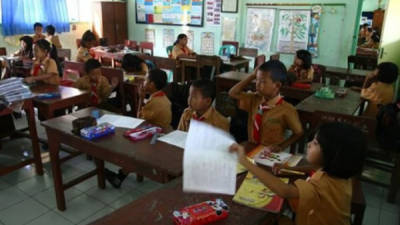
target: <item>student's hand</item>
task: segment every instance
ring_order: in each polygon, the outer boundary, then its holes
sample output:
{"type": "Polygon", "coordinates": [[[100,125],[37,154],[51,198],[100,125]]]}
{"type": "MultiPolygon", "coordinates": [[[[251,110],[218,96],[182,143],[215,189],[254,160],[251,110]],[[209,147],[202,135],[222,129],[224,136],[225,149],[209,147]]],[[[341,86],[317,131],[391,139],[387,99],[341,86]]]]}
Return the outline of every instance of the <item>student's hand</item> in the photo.
{"type": "Polygon", "coordinates": [[[245,153],[244,147],[236,143],[231,145],[229,150],[230,150],[231,153],[237,153],[239,161],[240,162],[244,162],[242,161],[247,160],[247,157],[245,153]]]}
{"type": "Polygon", "coordinates": [[[23,79],[25,80],[24,81],[27,83],[34,83],[35,81],[34,77],[27,77],[23,79]]]}
{"type": "Polygon", "coordinates": [[[276,145],[269,145],[271,146],[267,146],[267,147],[270,151],[275,153],[283,151],[282,150],[282,148],[280,146],[276,145]]]}
{"type": "Polygon", "coordinates": [[[289,168],[288,167],[288,166],[284,164],[276,163],[275,162],[272,168],[272,171],[274,175],[278,175],[280,174],[280,170],[283,169],[289,168]]]}

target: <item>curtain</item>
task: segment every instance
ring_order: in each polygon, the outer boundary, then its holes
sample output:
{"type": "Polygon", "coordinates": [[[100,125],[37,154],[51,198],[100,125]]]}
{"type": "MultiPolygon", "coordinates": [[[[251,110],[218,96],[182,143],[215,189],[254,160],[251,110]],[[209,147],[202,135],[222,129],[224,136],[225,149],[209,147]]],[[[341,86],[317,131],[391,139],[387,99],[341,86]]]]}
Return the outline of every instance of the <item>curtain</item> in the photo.
{"type": "Polygon", "coordinates": [[[51,25],[55,26],[57,32],[67,32],[70,30],[68,13],[66,2],[66,0],[2,0],[2,17],[3,35],[6,36],[21,34],[29,34],[34,33],[33,26],[34,23],[39,22],[43,24],[44,26],[51,25]]]}

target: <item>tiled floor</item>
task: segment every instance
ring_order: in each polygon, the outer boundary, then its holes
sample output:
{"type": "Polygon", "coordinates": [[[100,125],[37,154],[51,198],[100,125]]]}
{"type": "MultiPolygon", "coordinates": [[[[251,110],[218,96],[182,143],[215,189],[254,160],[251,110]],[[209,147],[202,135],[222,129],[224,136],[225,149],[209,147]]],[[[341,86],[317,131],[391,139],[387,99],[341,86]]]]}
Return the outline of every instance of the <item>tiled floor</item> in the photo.
{"type": "MultiPolygon", "coordinates": [[[[45,174],[42,176],[36,176],[33,167],[29,166],[4,176],[0,176],[0,225],[20,225],[24,224],[35,225],[58,225],[87,224],[133,201],[146,193],[150,192],[161,187],[161,185],[146,179],[143,183],[137,183],[134,175],[130,175],[120,189],[113,189],[109,184],[105,190],[101,190],[97,188],[97,182],[96,178],[92,178],[66,191],[67,210],[63,212],[58,211],[56,207],[55,196],[53,189],[53,182],[51,174],[50,162],[45,162],[45,174]]],[[[374,185],[363,183],[363,189],[366,196],[367,204],[367,208],[364,219],[364,225],[399,225],[400,203],[400,197],[399,195],[396,204],[390,204],[386,202],[386,198],[387,192],[382,188],[374,185]]],[[[19,159],[29,154],[30,143],[28,139],[18,139],[12,141],[2,140],[3,147],[0,151],[0,165],[19,159]]],[[[62,168],[64,179],[67,180],[85,171],[88,171],[94,168],[93,162],[87,160],[83,155],[65,163],[62,168]]],[[[44,135],[43,130],[40,126],[39,129],[40,136],[44,135]]],[[[107,164],[108,168],[115,170],[115,166],[107,164]]]]}

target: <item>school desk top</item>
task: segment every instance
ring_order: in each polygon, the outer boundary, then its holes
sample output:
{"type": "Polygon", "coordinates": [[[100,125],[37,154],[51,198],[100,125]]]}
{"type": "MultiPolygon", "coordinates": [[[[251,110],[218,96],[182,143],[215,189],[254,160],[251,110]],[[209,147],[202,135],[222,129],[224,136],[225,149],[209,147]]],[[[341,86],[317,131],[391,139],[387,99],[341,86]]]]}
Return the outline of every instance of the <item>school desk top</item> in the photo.
{"type": "Polygon", "coordinates": [[[337,67],[330,66],[326,66],[326,74],[330,74],[339,76],[343,77],[350,76],[355,76],[366,77],[369,72],[372,72],[368,70],[352,69],[348,70],[347,68],[337,67]]]}

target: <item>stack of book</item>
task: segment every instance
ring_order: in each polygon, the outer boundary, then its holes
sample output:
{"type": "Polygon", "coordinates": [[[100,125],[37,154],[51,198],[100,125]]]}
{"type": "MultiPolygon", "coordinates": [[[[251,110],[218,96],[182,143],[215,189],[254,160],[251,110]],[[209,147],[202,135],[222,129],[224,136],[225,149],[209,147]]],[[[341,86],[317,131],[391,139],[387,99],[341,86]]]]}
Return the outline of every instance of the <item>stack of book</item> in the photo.
{"type": "Polygon", "coordinates": [[[1,99],[9,103],[14,103],[12,102],[20,101],[25,99],[32,98],[32,93],[29,88],[23,83],[23,78],[14,77],[6,79],[0,81],[0,99],[1,99]]]}

